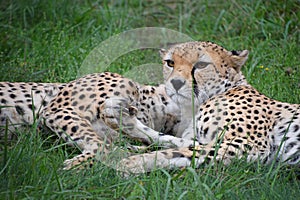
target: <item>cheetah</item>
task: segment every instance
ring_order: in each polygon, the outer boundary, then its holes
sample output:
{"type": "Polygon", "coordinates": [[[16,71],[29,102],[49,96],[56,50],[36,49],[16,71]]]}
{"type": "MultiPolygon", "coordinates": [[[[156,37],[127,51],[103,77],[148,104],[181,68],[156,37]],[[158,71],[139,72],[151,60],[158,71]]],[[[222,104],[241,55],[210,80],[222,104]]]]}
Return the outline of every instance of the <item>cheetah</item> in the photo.
{"type": "MultiPolygon", "coordinates": [[[[155,130],[169,134],[155,139],[157,143],[167,147],[175,146],[179,146],[183,143],[193,144],[190,140],[184,140],[170,135],[178,132],[177,128],[181,118],[185,118],[180,113],[177,104],[172,99],[167,96],[163,85],[157,86],[141,85],[116,73],[105,72],[101,73],[90,74],[75,80],[68,83],[20,83],[0,82],[0,136],[4,136],[4,130],[7,126],[11,137],[15,129],[25,124],[29,125],[36,122],[40,122],[48,127],[67,143],[79,147],[82,153],[73,158],[67,159],[64,163],[64,169],[70,169],[87,161],[92,162],[95,157],[100,152],[104,159],[111,151],[111,146],[115,140],[119,138],[120,118],[122,116],[128,115],[129,111],[113,113],[117,116],[109,116],[109,110],[118,106],[123,105],[124,108],[130,106],[134,109],[129,112],[135,112],[136,118],[141,125],[141,128],[150,127],[155,130]],[[117,125],[110,123],[111,120],[118,120],[117,125]],[[169,143],[171,140],[174,144],[169,143]]],[[[145,144],[153,143],[153,135],[144,134],[143,137],[136,138],[135,134],[127,134],[134,139],[138,139],[145,144]]],[[[125,134],[131,130],[129,124],[121,129],[125,134]]]]}
{"type": "MultiPolygon", "coordinates": [[[[189,166],[193,163],[195,167],[210,163],[221,162],[227,165],[235,158],[245,157],[248,162],[255,161],[260,161],[265,164],[273,162],[282,162],[292,165],[299,165],[300,161],[300,104],[292,104],[280,102],[269,98],[259,92],[247,82],[241,70],[248,57],[249,50],[235,51],[230,51],[212,42],[188,42],[175,45],[167,50],[162,49],[160,52],[163,62],[165,89],[168,96],[179,105],[195,105],[194,110],[187,111],[194,114],[194,120],[190,119],[190,123],[180,137],[192,141],[196,140],[199,144],[191,145],[182,144],[181,147],[175,147],[127,157],[121,160],[118,170],[130,173],[143,173],[159,168],[177,168],[189,166]]],[[[155,136],[163,137],[163,134],[149,128],[144,130],[155,136]]],[[[124,121],[132,121],[136,116],[129,116],[124,121]]],[[[141,135],[138,128],[131,131],[141,135]]],[[[136,121],[136,127],[140,125],[136,121]]]]}

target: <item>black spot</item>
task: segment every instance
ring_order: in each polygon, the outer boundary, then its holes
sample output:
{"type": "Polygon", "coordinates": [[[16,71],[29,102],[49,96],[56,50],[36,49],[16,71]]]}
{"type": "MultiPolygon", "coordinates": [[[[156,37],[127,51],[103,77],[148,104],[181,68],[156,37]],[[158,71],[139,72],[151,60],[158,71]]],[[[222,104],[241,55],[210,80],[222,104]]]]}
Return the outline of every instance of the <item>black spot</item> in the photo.
{"type": "Polygon", "coordinates": [[[297,132],[299,129],[299,125],[294,125],[294,132],[297,132]]]}
{"type": "Polygon", "coordinates": [[[20,115],[24,115],[25,113],[24,109],[21,107],[17,105],[16,104],[15,108],[18,114],[20,115]]]}
{"type": "Polygon", "coordinates": [[[243,143],[243,140],[239,139],[235,139],[234,141],[238,143],[243,143]]]}
{"type": "Polygon", "coordinates": [[[72,117],[68,115],[64,117],[64,120],[70,120],[71,118],[72,117]]]}
{"type": "Polygon", "coordinates": [[[117,91],[113,93],[115,94],[113,95],[119,96],[120,94],[121,93],[117,91]]]}
{"type": "Polygon", "coordinates": [[[96,96],[96,94],[91,94],[89,98],[95,98],[96,96]]]}
{"type": "Polygon", "coordinates": [[[205,117],[203,122],[207,122],[209,119],[209,117],[206,117],[206,119],[205,117]]]}
{"type": "Polygon", "coordinates": [[[63,94],[63,96],[66,96],[70,93],[68,91],[64,91],[63,94]]]}
{"type": "Polygon", "coordinates": [[[228,151],[228,154],[231,156],[235,156],[235,152],[231,151],[228,151]]]}
{"type": "Polygon", "coordinates": [[[263,137],[262,136],[262,135],[259,131],[257,134],[258,139],[259,138],[263,137]]]}
{"type": "Polygon", "coordinates": [[[175,158],[181,157],[185,157],[182,153],[178,152],[172,152],[172,157],[175,158]]]}
{"type": "Polygon", "coordinates": [[[238,127],[237,131],[241,133],[243,132],[243,129],[240,127],[238,127]]]}
{"type": "Polygon", "coordinates": [[[204,137],[207,135],[209,128],[210,127],[208,127],[204,129],[203,132],[204,137]]]}
{"type": "Polygon", "coordinates": [[[281,112],[276,112],[275,115],[278,116],[282,114],[281,112]]]}
{"type": "Polygon", "coordinates": [[[62,128],[63,131],[66,131],[67,129],[67,125],[64,125],[62,128]]]}
{"type": "Polygon", "coordinates": [[[47,101],[43,100],[42,103],[43,106],[45,106],[49,103],[47,101]]]}
{"type": "Polygon", "coordinates": [[[229,143],[226,145],[232,146],[233,146],[233,147],[238,149],[239,147],[239,145],[237,144],[229,143]]]}
{"type": "Polygon", "coordinates": [[[239,102],[234,103],[237,105],[241,105],[241,103],[239,102]]]}
{"type": "Polygon", "coordinates": [[[71,129],[71,130],[73,133],[78,132],[76,131],[80,128],[77,126],[73,126],[71,129]]]}
{"type": "Polygon", "coordinates": [[[13,99],[17,98],[16,97],[16,96],[17,95],[13,94],[8,95],[13,99]]]}
{"type": "Polygon", "coordinates": [[[81,123],[80,126],[84,127],[88,127],[88,125],[84,123],[81,123]]]}
{"type": "Polygon", "coordinates": [[[233,124],[230,125],[231,129],[235,129],[237,127],[233,124]]]}
{"type": "Polygon", "coordinates": [[[62,102],[62,98],[58,98],[57,101],[57,103],[61,103],[62,102]]]}
{"type": "Polygon", "coordinates": [[[79,100],[80,98],[81,100],[85,98],[85,96],[86,95],[82,94],[79,96],[79,100]]]}
{"type": "Polygon", "coordinates": [[[215,155],[215,151],[214,150],[210,150],[208,154],[210,156],[214,156],[215,155]]]}
{"type": "Polygon", "coordinates": [[[128,81],[129,85],[132,87],[135,85],[130,81],[128,81]]]}
{"type": "Polygon", "coordinates": [[[99,96],[102,98],[103,98],[108,95],[105,93],[103,93],[99,96]]]}
{"type": "Polygon", "coordinates": [[[55,119],[58,120],[56,119],[60,119],[64,116],[60,115],[57,115],[55,119]]]}

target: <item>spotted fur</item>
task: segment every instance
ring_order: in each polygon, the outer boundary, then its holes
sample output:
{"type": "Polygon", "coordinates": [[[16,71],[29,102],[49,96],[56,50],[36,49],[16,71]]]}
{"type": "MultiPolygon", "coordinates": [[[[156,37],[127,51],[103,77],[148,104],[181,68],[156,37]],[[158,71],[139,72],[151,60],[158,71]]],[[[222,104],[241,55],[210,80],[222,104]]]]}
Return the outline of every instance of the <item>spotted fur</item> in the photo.
{"type": "MultiPolygon", "coordinates": [[[[58,83],[20,83],[0,82],[0,136],[3,136],[7,123],[10,137],[19,126],[41,121],[61,138],[68,143],[73,145],[75,144],[82,150],[82,154],[65,161],[65,169],[69,169],[83,162],[93,159],[97,153],[101,153],[104,158],[110,151],[112,143],[119,138],[119,130],[121,121],[120,117],[125,116],[129,106],[137,110],[135,120],[140,124],[139,128],[144,129],[148,127],[158,131],[170,134],[177,133],[177,125],[180,121],[181,116],[178,106],[166,95],[164,86],[157,87],[140,85],[115,73],[105,72],[106,73],[91,74],[70,82],[62,84],[58,83]]],[[[148,144],[154,142],[145,134],[141,135],[127,134],[133,138],[148,144]]],[[[168,146],[165,142],[174,138],[175,142],[180,140],[171,135],[161,138],[156,138],[158,143],[168,146]]],[[[127,123],[122,129],[125,134],[131,130],[127,123]]]]}
{"type": "MultiPolygon", "coordinates": [[[[196,140],[198,144],[191,146],[183,145],[178,148],[172,148],[129,157],[121,161],[119,170],[135,173],[150,171],[156,168],[169,168],[190,166],[193,160],[197,167],[210,162],[221,161],[225,164],[229,164],[233,159],[245,156],[248,161],[259,160],[264,163],[276,161],[299,165],[300,161],[300,105],[280,102],[269,98],[259,92],[246,81],[240,69],[248,58],[248,51],[229,51],[218,45],[210,42],[189,42],[176,45],[167,50],[162,50],[161,53],[164,65],[164,73],[166,92],[179,106],[184,108],[186,113],[191,113],[187,119],[190,123],[181,136],[185,140],[196,140]]],[[[159,135],[152,130],[153,135],[159,135]]]]}

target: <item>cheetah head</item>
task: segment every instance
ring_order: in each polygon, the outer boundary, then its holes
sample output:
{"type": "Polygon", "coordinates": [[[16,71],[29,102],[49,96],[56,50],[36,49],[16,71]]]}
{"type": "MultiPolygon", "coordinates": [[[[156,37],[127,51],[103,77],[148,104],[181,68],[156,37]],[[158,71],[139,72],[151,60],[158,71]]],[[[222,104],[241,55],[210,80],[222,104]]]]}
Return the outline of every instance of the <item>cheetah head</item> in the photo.
{"type": "Polygon", "coordinates": [[[163,71],[167,94],[176,102],[179,104],[191,104],[191,100],[194,98],[196,104],[201,104],[208,99],[229,89],[239,84],[247,84],[245,79],[240,70],[242,65],[244,64],[248,57],[248,50],[238,51],[229,51],[218,45],[210,42],[188,42],[175,45],[167,50],[161,49],[160,52],[163,62],[163,71]]]}

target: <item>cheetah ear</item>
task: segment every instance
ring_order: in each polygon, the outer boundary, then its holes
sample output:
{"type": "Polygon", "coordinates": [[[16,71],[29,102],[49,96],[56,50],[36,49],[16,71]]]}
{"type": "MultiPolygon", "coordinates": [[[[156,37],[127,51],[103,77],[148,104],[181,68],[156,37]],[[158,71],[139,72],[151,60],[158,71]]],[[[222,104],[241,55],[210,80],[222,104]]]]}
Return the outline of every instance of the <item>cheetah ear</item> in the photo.
{"type": "Polygon", "coordinates": [[[232,51],[228,52],[231,54],[231,59],[234,64],[235,64],[234,69],[235,67],[236,71],[240,71],[240,69],[244,64],[247,60],[248,59],[249,51],[247,50],[243,50],[241,51],[232,51]]]}
{"type": "Polygon", "coordinates": [[[159,52],[162,59],[165,55],[166,55],[167,51],[166,49],[160,49],[159,52]]]}

